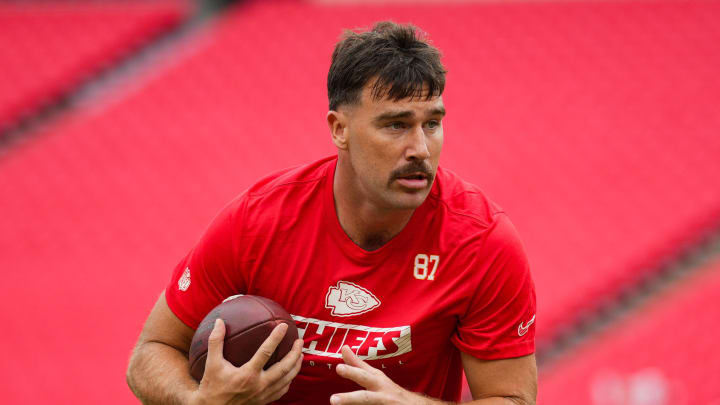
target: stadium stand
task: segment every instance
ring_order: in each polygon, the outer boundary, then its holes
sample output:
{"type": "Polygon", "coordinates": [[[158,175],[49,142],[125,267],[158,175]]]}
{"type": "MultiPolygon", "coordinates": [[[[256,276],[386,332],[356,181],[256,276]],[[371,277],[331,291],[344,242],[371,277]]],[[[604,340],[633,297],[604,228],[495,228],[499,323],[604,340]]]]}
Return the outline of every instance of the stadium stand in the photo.
{"type": "Polygon", "coordinates": [[[34,368],[21,376],[7,366],[0,367],[0,378],[7,383],[6,397],[11,404],[73,398],[76,403],[125,403],[131,399],[122,381],[128,355],[144,319],[173,267],[224,203],[265,173],[334,153],[323,118],[327,107],[324,84],[332,46],[343,28],[368,26],[381,18],[414,23],[426,30],[444,53],[448,69],[446,141],[441,164],[482,187],[509,212],[526,242],[538,290],[538,334],[545,340],[605,299],[633,284],[717,226],[720,215],[720,137],[720,76],[719,2],[645,1],[369,6],[333,6],[291,1],[252,1],[232,9],[194,43],[196,51],[120,101],[89,111],[74,112],[0,159],[0,213],[0,268],[8,269],[0,288],[3,306],[0,321],[11,332],[2,341],[15,349],[6,356],[5,364],[34,364],[34,368]],[[86,383],[69,385],[58,373],[86,383]]]}
{"type": "Polygon", "coordinates": [[[174,1],[127,2],[11,2],[0,3],[0,26],[2,30],[0,37],[0,129],[0,135],[19,120],[26,118],[41,108],[59,100],[79,85],[158,35],[174,27],[189,8],[186,2],[174,1]]]}
{"type": "Polygon", "coordinates": [[[716,304],[720,292],[720,262],[716,262],[684,282],[680,287],[656,297],[643,308],[629,315],[620,323],[592,339],[565,361],[558,363],[541,375],[539,404],[652,405],[720,404],[720,386],[715,382],[720,381],[720,356],[716,340],[720,333],[720,306],[716,304]]]}

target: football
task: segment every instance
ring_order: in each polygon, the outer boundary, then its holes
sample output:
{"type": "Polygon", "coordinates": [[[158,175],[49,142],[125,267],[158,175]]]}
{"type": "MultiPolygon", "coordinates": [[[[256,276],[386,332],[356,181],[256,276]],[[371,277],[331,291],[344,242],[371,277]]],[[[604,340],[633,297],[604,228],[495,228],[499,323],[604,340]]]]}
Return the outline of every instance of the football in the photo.
{"type": "Polygon", "coordinates": [[[287,332],[270,359],[265,366],[266,369],[281,359],[291,350],[293,343],[298,337],[298,331],[294,321],[289,314],[281,305],[270,299],[258,296],[248,295],[239,295],[228,299],[213,309],[200,323],[193,337],[189,354],[189,360],[191,375],[199,382],[202,378],[204,373],[208,347],[208,339],[217,318],[223,319],[226,327],[223,350],[224,358],[237,367],[241,366],[249,361],[274,328],[281,323],[288,324],[287,332]]]}

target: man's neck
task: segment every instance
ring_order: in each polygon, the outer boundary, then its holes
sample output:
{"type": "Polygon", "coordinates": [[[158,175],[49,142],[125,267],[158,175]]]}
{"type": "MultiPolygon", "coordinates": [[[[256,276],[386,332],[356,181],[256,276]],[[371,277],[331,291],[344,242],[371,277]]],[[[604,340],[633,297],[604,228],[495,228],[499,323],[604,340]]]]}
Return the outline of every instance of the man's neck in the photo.
{"type": "Polygon", "coordinates": [[[335,210],[341,226],[344,231],[353,242],[363,249],[369,251],[377,250],[388,242],[395,236],[400,233],[407,224],[412,216],[414,210],[383,209],[370,201],[349,181],[347,174],[340,166],[338,161],[333,182],[333,190],[335,210]]]}

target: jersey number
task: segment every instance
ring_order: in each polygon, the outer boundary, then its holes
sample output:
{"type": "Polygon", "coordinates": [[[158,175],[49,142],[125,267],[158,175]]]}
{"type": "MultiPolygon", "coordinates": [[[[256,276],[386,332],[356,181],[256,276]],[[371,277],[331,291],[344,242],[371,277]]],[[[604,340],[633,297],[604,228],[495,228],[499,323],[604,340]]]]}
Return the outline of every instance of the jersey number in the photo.
{"type": "Polygon", "coordinates": [[[439,262],[439,255],[433,255],[419,254],[415,257],[414,270],[414,278],[421,280],[434,280],[437,269],[439,262]],[[430,264],[432,264],[432,269],[428,276],[428,269],[430,264]]]}

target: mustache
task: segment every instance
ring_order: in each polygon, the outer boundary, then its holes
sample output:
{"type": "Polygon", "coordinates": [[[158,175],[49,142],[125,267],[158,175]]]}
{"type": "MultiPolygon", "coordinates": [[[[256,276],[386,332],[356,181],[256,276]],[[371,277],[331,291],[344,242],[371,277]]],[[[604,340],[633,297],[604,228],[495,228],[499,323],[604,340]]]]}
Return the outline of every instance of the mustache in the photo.
{"type": "Polygon", "coordinates": [[[393,171],[391,174],[390,179],[391,182],[396,179],[402,177],[410,175],[416,173],[423,173],[428,179],[428,181],[432,182],[434,175],[432,168],[428,162],[424,161],[412,161],[406,165],[393,171]]]}

